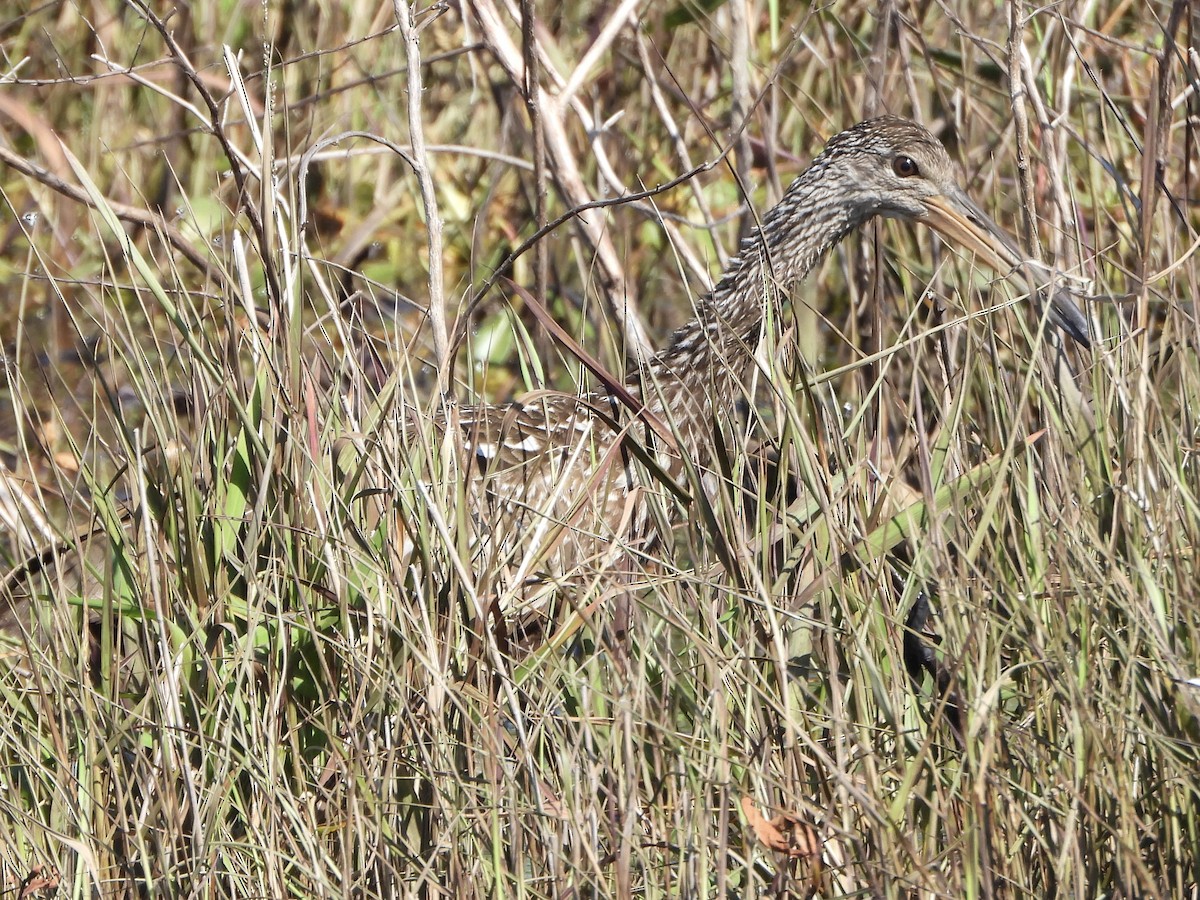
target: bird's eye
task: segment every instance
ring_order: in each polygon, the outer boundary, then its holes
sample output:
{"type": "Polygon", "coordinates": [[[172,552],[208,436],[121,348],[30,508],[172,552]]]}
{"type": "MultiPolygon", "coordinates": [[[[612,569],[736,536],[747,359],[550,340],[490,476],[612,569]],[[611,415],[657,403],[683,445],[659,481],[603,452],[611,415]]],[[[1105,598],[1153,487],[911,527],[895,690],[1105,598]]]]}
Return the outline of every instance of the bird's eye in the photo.
{"type": "Polygon", "coordinates": [[[918,165],[911,157],[904,155],[897,155],[893,161],[893,170],[898,177],[907,178],[918,176],[920,172],[918,165]]]}

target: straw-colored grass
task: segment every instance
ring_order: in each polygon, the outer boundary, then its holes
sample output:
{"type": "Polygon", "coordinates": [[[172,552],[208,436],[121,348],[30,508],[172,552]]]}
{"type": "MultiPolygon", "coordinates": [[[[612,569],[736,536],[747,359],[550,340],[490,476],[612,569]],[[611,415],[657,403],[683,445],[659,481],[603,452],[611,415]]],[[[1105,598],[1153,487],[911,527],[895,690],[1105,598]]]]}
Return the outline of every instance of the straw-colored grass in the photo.
{"type": "Polygon", "coordinates": [[[547,896],[1197,897],[1200,835],[1200,651],[1200,338],[1196,139],[1200,68],[1187,4],[933,5],[718,3],[507,4],[468,0],[411,10],[404,4],[49,4],[0,15],[0,276],[5,375],[0,385],[0,548],[12,566],[56,541],[78,546],[94,569],[81,582],[72,551],[48,560],[36,635],[0,659],[0,890],[11,896],[547,896]],[[459,465],[428,424],[446,389],[463,403],[595,383],[499,275],[525,286],[574,339],[619,377],[643,332],[658,346],[734,251],[739,237],[833,132],[885,110],[923,120],[945,140],[975,198],[1047,260],[1093,281],[1097,346],[1056,352],[1012,290],[915,227],[883,222],[848,240],[795,294],[796,366],[765,360],[751,418],[725,427],[727,480],[741,484],[749,442],[765,440],[781,452],[786,485],[756,497],[647,495],[656,521],[685,523],[623,566],[545,587],[559,615],[534,644],[509,639],[485,611],[505,582],[471,560],[459,465]],[[937,675],[914,685],[905,664],[906,622],[923,599],[935,610],[921,642],[937,675]],[[571,217],[526,247],[541,225],[595,201],[614,201],[571,217]]]}

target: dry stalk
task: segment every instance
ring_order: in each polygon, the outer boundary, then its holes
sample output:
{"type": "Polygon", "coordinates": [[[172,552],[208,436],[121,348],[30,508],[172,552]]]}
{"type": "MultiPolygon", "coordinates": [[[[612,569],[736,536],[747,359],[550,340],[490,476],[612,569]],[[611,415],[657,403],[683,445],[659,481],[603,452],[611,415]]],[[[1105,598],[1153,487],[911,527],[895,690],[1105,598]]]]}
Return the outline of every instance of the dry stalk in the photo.
{"type": "MultiPolygon", "coordinates": [[[[747,191],[752,182],[753,155],[747,128],[748,120],[755,105],[750,83],[750,16],[746,0],[733,0],[729,4],[732,38],[731,46],[732,102],[731,126],[734,130],[732,139],[735,149],[735,162],[736,174],[743,191],[747,191]]],[[[741,232],[746,236],[756,225],[755,216],[751,214],[744,217],[741,232]]]]}
{"type": "Polygon", "coordinates": [[[449,393],[452,364],[450,357],[443,277],[442,225],[425,144],[422,113],[422,75],[418,34],[407,0],[393,0],[394,13],[404,42],[407,59],[408,119],[412,152],[408,160],[418,181],[425,213],[428,257],[429,314],[438,366],[438,402],[449,393]]]}
{"type": "Polygon", "coordinates": [[[1022,37],[1024,26],[1020,3],[1016,0],[1008,0],[1009,14],[1008,75],[1010,94],[1010,102],[1016,134],[1016,157],[1020,201],[1021,226],[1017,234],[1022,240],[1026,252],[1033,260],[1041,262],[1042,256],[1038,236],[1035,203],[1035,189],[1029,151],[1030,140],[1028,116],[1026,106],[1026,82],[1022,70],[1028,57],[1024,49],[1022,37]]]}
{"type": "MultiPolygon", "coordinates": [[[[534,33],[536,16],[532,0],[521,0],[522,47],[525,66],[525,80],[523,92],[532,132],[535,181],[535,216],[536,226],[539,230],[545,226],[547,217],[546,204],[547,189],[545,132],[542,125],[538,91],[534,89],[540,81],[538,56],[536,52],[537,41],[534,33]]],[[[549,259],[544,242],[539,242],[535,247],[535,276],[537,297],[546,297],[548,290],[549,259]]]]}

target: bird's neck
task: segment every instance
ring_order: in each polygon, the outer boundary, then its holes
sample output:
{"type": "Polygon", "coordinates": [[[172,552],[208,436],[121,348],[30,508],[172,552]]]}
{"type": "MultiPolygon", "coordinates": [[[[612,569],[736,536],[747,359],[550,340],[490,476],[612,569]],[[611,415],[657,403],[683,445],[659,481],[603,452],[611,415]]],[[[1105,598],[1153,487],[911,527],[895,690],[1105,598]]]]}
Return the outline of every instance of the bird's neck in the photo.
{"type": "MultiPolygon", "coordinates": [[[[770,210],[754,233],[743,240],[739,253],[714,287],[697,305],[697,316],[675,333],[669,345],[651,360],[641,379],[642,393],[649,411],[687,430],[711,431],[714,415],[722,419],[746,393],[744,385],[768,323],[777,327],[782,309],[781,299],[834,246],[865,217],[830,185],[827,160],[822,155],[790,186],[780,203],[770,210]]],[[[782,345],[780,352],[789,353],[791,348],[782,345]]]]}

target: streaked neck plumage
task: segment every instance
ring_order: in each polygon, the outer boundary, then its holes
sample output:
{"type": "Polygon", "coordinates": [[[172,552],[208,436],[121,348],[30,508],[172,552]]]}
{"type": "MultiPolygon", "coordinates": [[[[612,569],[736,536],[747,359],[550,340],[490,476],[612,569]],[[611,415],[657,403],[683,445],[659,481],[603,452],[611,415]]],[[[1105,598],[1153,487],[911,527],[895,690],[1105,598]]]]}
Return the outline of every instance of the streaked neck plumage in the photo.
{"type": "Polygon", "coordinates": [[[778,323],[782,299],[849,231],[863,223],[875,210],[868,198],[855,196],[862,191],[828,148],[791,184],[780,203],[770,210],[754,233],[743,240],[740,251],[713,289],[697,303],[696,317],[676,332],[670,344],[652,359],[638,382],[649,411],[680,429],[687,438],[711,432],[714,415],[731,409],[744,394],[745,380],[769,322],[778,323]]]}

